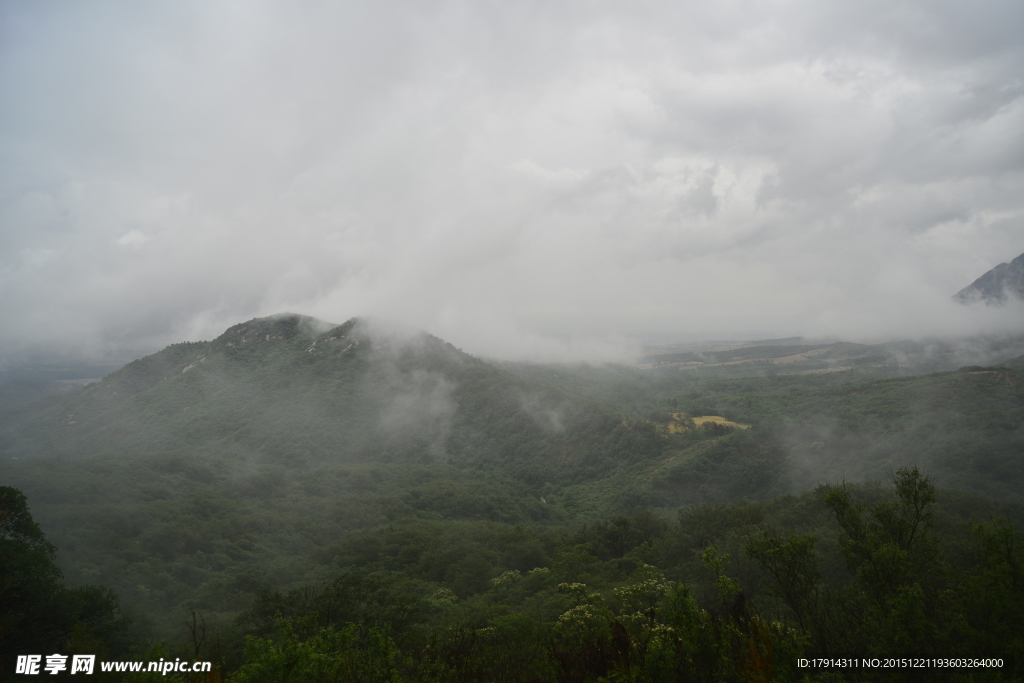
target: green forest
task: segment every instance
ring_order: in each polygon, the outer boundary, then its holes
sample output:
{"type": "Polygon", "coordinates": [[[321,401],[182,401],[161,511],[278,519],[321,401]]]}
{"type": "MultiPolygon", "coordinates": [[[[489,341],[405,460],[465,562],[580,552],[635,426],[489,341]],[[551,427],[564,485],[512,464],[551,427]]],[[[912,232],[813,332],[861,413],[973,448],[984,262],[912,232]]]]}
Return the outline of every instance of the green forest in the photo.
{"type": "Polygon", "coordinates": [[[288,314],[239,324],[212,342],[178,344],[130,364],[83,389],[16,402],[0,409],[0,648],[4,680],[39,680],[14,673],[17,654],[84,653],[112,660],[209,660],[214,668],[200,675],[96,672],[97,680],[256,681],[1024,681],[1024,369],[1019,358],[993,365],[944,368],[932,350],[917,363],[910,347],[784,343],[696,353],[667,353],[639,366],[505,363],[475,358],[430,335],[383,331],[356,319],[339,326],[288,314]],[[930,668],[801,666],[800,661],[926,658],[930,668]]]}

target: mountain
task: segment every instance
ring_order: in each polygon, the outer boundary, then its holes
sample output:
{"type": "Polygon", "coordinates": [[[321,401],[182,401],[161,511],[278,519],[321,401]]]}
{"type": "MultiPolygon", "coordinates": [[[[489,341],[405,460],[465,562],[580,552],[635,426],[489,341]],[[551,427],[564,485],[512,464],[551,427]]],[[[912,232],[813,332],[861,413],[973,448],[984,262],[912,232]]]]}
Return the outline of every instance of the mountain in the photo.
{"type": "Polygon", "coordinates": [[[1006,302],[1009,297],[1014,297],[1024,300],[1024,253],[1008,263],[1001,263],[984,274],[967,287],[959,291],[954,298],[963,303],[982,301],[988,304],[1001,304],[1006,302]]]}
{"type": "Polygon", "coordinates": [[[496,469],[531,485],[572,480],[614,470],[620,463],[661,448],[657,437],[625,426],[619,414],[540,383],[524,379],[462,352],[430,334],[401,332],[357,319],[338,325],[286,313],[236,325],[211,342],[180,343],[132,363],[75,393],[45,398],[0,411],[0,456],[22,458],[42,455],[71,458],[108,453],[154,453],[175,451],[224,454],[240,459],[305,467],[355,462],[441,462],[462,467],[496,469]]]}
{"type": "MultiPolygon", "coordinates": [[[[902,467],[917,465],[942,486],[992,496],[1005,506],[1024,502],[1024,373],[1014,363],[905,377],[871,370],[879,354],[867,353],[863,368],[823,367],[782,373],[747,361],[773,357],[762,348],[715,358],[723,368],[697,368],[487,363],[429,334],[398,331],[358,318],[339,325],[288,313],[238,324],[210,342],[175,344],[75,391],[0,409],[0,484],[21,490],[48,539],[61,549],[57,559],[69,585],[103,583],[154,626],[138,619],[140,638],[173,637],[195,608],[209,623],[234,624],[266,587],[297,588],[344,570],[407,583],[427,600],[424,614],[441,614],[452,605],[470,603],[453,623],[472,623],[489,609],[468,601],[507,589],[498,579],[538,581],[550,570],[549,599],[560,601],[557,585],[605,575],[613,583],[647,565],[708,577],[693,551],[708,546],[719,514],[741,525],[744,539],[760,522],[749,513],[779,493],[802,493],[823,482],[879,480],[902,467]],[[693,540],[669,559],[657,560],[655,535],[683,507],[679,529],[693,540]],[[599,570],[581,543],[612,564],[599,570]],[[459,599],[437,602],[441,587],[459,599]]],[[[841,362],[866,350],[839,345],[817,349],[774,347],[776,353],[809,357],[793,364],[841,362]]],[[[1003,340],[983,353],[1004,359],[1020,354],[1016,340],[1003,340]]],[[[893,353],[946,356],[944,349],[900,347],[893,353]]],[[[803,525],[805,512],[791,511],[779,518],[803,525]]],[[[728,553],[746,556],[738,539],[728,553]]]]}
{"type": "MultiPolygon", "coordinates": [[[[237,324],[212,341],[177,344],[134,362],[83,389],[0,409],[0,462],[21,463],[42,458],[76,460],[117,455],[120,468],[170,457],[175,462],[220,463],[233,487],[246,490],[255,471],[269,481],[334,468],[390,466],[499,480],[518,496],[559,502],[574,511],[598,515],[646,506],[671,508],[682,504],[763,498],[843,477],[869,481],[908,461],[923,466],[942,483],[1004,499],[1018,499],[1024,464],[1014,453],[1021,447],[1024,395],[1015,366],[983,368],[973,364],[957,372],[895,377],[854,361],[848,367],[827,365],[857,354],[873,364],[876,348],[837,343],[828,347],[761,347],[718,353],[729,374],[669,365],[649,367],[488,363],[426,333],[401,331],[356,318],[339,326],[292,313],[237,324]],[[817,370],[780,374],[774,366],[749,362],[764,356],[762,348],[823,365],[817,370]],[[715,428],[718,424],[752,426],[750,430],[715,428]]],[[[945,358],[943,348],[914,349],[904,345],[889,351],[945,358]]],[[[1018,341],[1010,338],[996,355],[1000,361],[1020,353],[1018,341]]]]}

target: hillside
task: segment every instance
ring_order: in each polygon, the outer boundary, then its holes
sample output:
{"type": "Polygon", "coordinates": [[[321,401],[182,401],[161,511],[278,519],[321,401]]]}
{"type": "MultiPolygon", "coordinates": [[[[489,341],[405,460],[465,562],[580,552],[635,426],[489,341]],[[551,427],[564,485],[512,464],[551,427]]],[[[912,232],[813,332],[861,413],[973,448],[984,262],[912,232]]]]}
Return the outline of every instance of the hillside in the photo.
{"type": "Polygon", "coordinates": [[[465,467],[497,467],[532,485],[616,468],[616,458],[629,457],[650,445],[623,426],[618,415],[543,384],[531,383],[473,357],[430,335],[380,331],[356,319],[337,326],[291,314],[250,321],[233,327],[211,342],[177,344],[131,364],[80,391],[24,404],[0,412],[0,457],[76,457],[104,453],[150,453],[180,450],[228,455],[243,460],[313,467],[327,463],[382,462],[443,462],[465,467]]]}
{"type": "MultiPolygon", "coordinates": [[[[210,342],[177,344],[129,365],[86,388],[0,410],[0,482],[23,491],[70,586],[99,584],[113,588],[129,618],[134,641],[183,642],[182,626],[197,610],[224,644],[222,665],[231,670],[258,655],[242,653],[245,635],[274,639],[278,612],[303,629],[327,598],[340,627],[385,628],[397,649],[421,662],[478,662],[481,671],[528,661],[526,651],[554,658],[511,680],[563,680],[536,673],[558,660],[559,624],[578,607],[561,587],[588,584],[624,619],[629,592],[656,584],[690,596],[685,622],[714,630],[722,570],[740,579],[746,594],[779,620],[792,620],[769,579],[773,560],[751,540],[768,527],[821,538],[821,576],[852,611],[841,618],[859,624],[858,599],[836,540],[839,529],[816,486],[849,480],[856,498],[875,504],[890,494],[876,483],[915,464],[944,489],[935,525],[960,573],[925,586],[930,595],[967,581],[985,596],[987,537],[973,538],[970,525],[1007,514],[1019,522],[1024,482],[1024,376],[1018,362],[917,375],[889,365],[893,356],[946,366],[959,355],[954,346],[895,344],[890,353],[848,345],[773,344],[720,351],[720,366],[680,369],[681,357],[653,367],[488,363],[425,333],[401,333],[355,319],[337,326],[293,314],[242,322],[210,342]],[[759,360],[794,357],[795,372],[766,372],[759,360]],[[701,552],[712,544],[726,554],[701,562],[701,552]],[[854,369],[844,366],[853,355],[867,360],[854,369]],[[804,371],[819,362],[829,371],[804,371]]],[[[1004,360],[1014,355],[1018,339],[991,340],[979,353],[1004,360]]],[[[842,640],[811,646],[788,631],[772,636],[789,648],[842,648],[842,640]]],[[[984,611],[974,614],[965,601],[958,609],[986,641],[984,611]]],[[[872,627],[865,621],[857,637],[872,643],[872,627]]],[[[441,663],[436,680],[457,680],[441,663]]],[[[606,610],[600,628],[617,629],[606,610]]],[[[800,536],[785,548],[810,548],[800,536]]]]}
{"type": "Polygon", "coordinates": [[[647,369],[674,370],[699,373],[706,377],[741,377],[756,374],[774,374],[823,373],[854,369],[880,376],[909,375],[952,370],[968,365],[992,365],[1024,352],[1024,335],[991,335],[982,337],[951,339],[902,340],[871,344],[858,344],[834,341],[810,343],[798,338],[767,343],[763,341],[729,345],[694,346],[686,349],[660,349],[641,358],[640,367],[647,369]]]}
{"type": "MultiPolygon", "coordinates": [[[[563,501],[572,513],[606,514],[643,506],[665,507],[794,493],[835,479],[878,480],[892,467],[920,464],[942,485],[1019,501],[1024,465],[1017,454],[1024,451],[1024,383],[1016,363],[913,376],[894,376],[889,365],[833,366],[822,372],[765,373],[757,358],[802,358],[792,363],[849,363],[850,354],[869,360],[899,355],[947,364],[961,355],[955,345],[898,343],[869,347],[849,344],[753,346],[719,352],[713,359],[728,366],[682,369],[676,364],[692,362],[675,353],[653,367],[488,363],[425,333],[397,332],[354,319],[339,326],[296,315],[283,315],[239,323],[211,342],[177,344],[132,363],[86,388],[0,410],[0,460],[10,462],[27,459],[175,453],[221,459],[231,468],[285,468],[298,471],[353,465],[434,465],[509,483],[522,495],[563,501]],[[687,417],[716,416],[754,427],[745,433],[687,427],[687,417]]],[[[988,339],[982,355],[1015,353],[1020,339],[988,339]]]]}
{"type": "MultiPolygon", "coordinates": [[[[119,454],[123,457],[175,453],[217,460],[229,468],[311,472],[327,467],[392,464],[449,467],[466,475],[509,483],[519,494],[560,503],[572,514],[603,515],[639,506],[662,507],[765,497],[804,490],[826,480],[880,480],[888,469],[918,463],[942,485],[1019,501],[1024,465],[1015,454],[1024,450],[1024,385],[1014,365],[894,378],[888,366],[832,367],[826,372],[764,373],[756,358],[805,358],[793,363],[848,363],[849,353],[872,360],[899,352],[929,359],[957,356],[954,346],[894,344],[867,347],[849,344],[754,346],[723,352],[715,360],[737,365],[679,370],[677,357],[655,367],[494,364],[475,358],[426,333],[399,333],[353,319],[340,326],[293,314],[239,323],[211,342],[177,344],[137,361],[77,392],[49,397],[0,411],[0,458],[8,462],[40,457],[75,458],[119,454]],[[717,416],[755,427],[747,433],[688,428],[673,415],[717,416]]],[[[990,340],[986,354],[1016,350],[1018,339],[990,340]]]]}
{"type": "MultiPolygon", "coordinates": [[[[252,488],[240,487],[224,462],[143,455],[128,467],[109,456],[66,461],[62,470],[43,459],[28,460],[12,472],[32,482],[33,511],[60,547],[70,581],[113,585],[131,619],[134,641],[163,640],[113,657],[212,659],[219,671],[239,671],[242,680],[271,680],[283,664],[313,673],[326,657],[353,658],[396,681],[574,681],[580,668],[648,673],[642,680],[743,681],[736,673],[756,662],[762,681],[842,680],[832,677],[809,678],[793,664],[799,656],[1004,657],[1006,676],[990,680],[1016,680],[1024,665],[1019,637],[1024,593],[1015,578],[1021,566],[1021,508],[953,491],[937,491],[914,469],[894,472],[892,485],[831,486],[764,502],[693,506],[665,518],[644,510],[582,524],[528,514],[495,521],[438,514],[454,497],[503,504],[493,489],[419,466],[336,467],[307,477],[283,470],[252,488]],[[349,518],[368,511],[385,514],[379,522],[361,528],[349,518]],[[423,477],[405,496],[395,491],[423,477]],[[433,500],[434,510],[418,507],[419,500],[433,500]]],[[[851,680],[921,680],[868,674],[851,680]]],[[[341,680],[373,680],[357,670],[341,680]]],[[[926,680],[964,680],[939,674],[926,680]]]]}
{"type": "Polygon", "coordinates": [[[1024,253],[1008,263],[1002,263],[996,266],[981,276],[971,284],[958,292],[954,297],[957,300],[966,303],[981,301],[987,304],[999,304],[1004,303],[1011,297],[1024,300],[1024,253]]]}

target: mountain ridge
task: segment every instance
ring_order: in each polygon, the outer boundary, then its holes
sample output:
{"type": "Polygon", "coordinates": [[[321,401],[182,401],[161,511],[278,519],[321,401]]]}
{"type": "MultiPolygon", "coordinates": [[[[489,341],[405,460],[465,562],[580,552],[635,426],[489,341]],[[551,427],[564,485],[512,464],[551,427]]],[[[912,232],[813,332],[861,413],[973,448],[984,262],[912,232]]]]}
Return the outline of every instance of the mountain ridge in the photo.
{"type": "Polygon", "coordinates": [[[426,332],[401,332],[356,318],[339,325],[291,314],[251,320],[234,326],[212,341],[178,343],[138,360],[73,394],[50,397],[0,411],[0,455],[21,458],[42,454],[68,458],[114,452],[150,453],[171,451],[233,453],[238,457],[307,466],[328,462],[445,462],[471,468],[499,466],[532,485],[581,476],[581,471],[607,471],[662,444],[645,431],[625,427],[619,414],[541,382],[527,380],[463,352],[426,332]]]}
{"type": "Polygon", "coordinates": [[[1011,296],[1024,301],[1024,253],[1007,263],[1002,263],[989,270],[972,283],[955,294],[953,298],[959,302],[967,304],[981,301],[989,305],[998,304],[1005,304],[1011,296]]]}
{"type": "MultiPolygon", "coordinates": [[[[772,373],[773,368],[741,363],[729,374],[705,375],[672,367],[644,368],[495,364],[472,356],[427,333],[402,331],[356,318],[338,325],[290,313],[236,324],[212,341],[176,343],[77,391],[0,409],[0,459],[57,458],[178,453],[235,462],[232,467],[283,467],[297,472],[358,464],[450,466],[467,473],[497,477],[538,498],[580,486],[580,498],[615,500],[626,510],[637,505],[672,505],[747,497],[752,500],[792,488],[797,491],[843,473],[866,480],[912,456],[942,480],[962,480],[968,489],[1013,499],[1017,460],[999,460],[1018,446],[1021,396],[1014,363],[976,373],[980,363],[930,375],[906,376],[839,367],[827,373],[772,373]],[[697,429],[688,416],[720,416],[755,428],[732,433],[697,429]],[[950,456],[953,440],[975,465],[967,468],[950,456]],[[966,425],[980,434],[965,438],[966,425]],[[645,473],[637,486],[630,476],[645,473]]],[[[1013,343],[999,354],[1000,360],[1019,352],[1013,343]]]]}

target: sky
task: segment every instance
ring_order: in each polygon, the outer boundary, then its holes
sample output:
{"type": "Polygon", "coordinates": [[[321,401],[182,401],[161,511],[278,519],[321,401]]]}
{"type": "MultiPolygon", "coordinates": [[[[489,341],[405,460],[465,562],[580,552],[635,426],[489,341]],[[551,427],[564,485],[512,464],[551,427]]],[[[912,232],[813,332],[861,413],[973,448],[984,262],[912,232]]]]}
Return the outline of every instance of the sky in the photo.
{"type": "Polygon", "coordinates": [[[949,298],[990,268],[1024,252],[1024,4],[1016,0],[680,2],[381,0],[373,2],[182,0],[53,0],[43,3],[0,0],[0,356],[42,350],[156,349],[171,342],[214,338],[233,323],[289,310],[340,323],[353,316],[374,316],[427,330],[474,354],[508,358],[613,359],[642,340],[746,339],[802,335],[854,340],[1024,332],[1024,307],[961,306],[949,298]]]}

